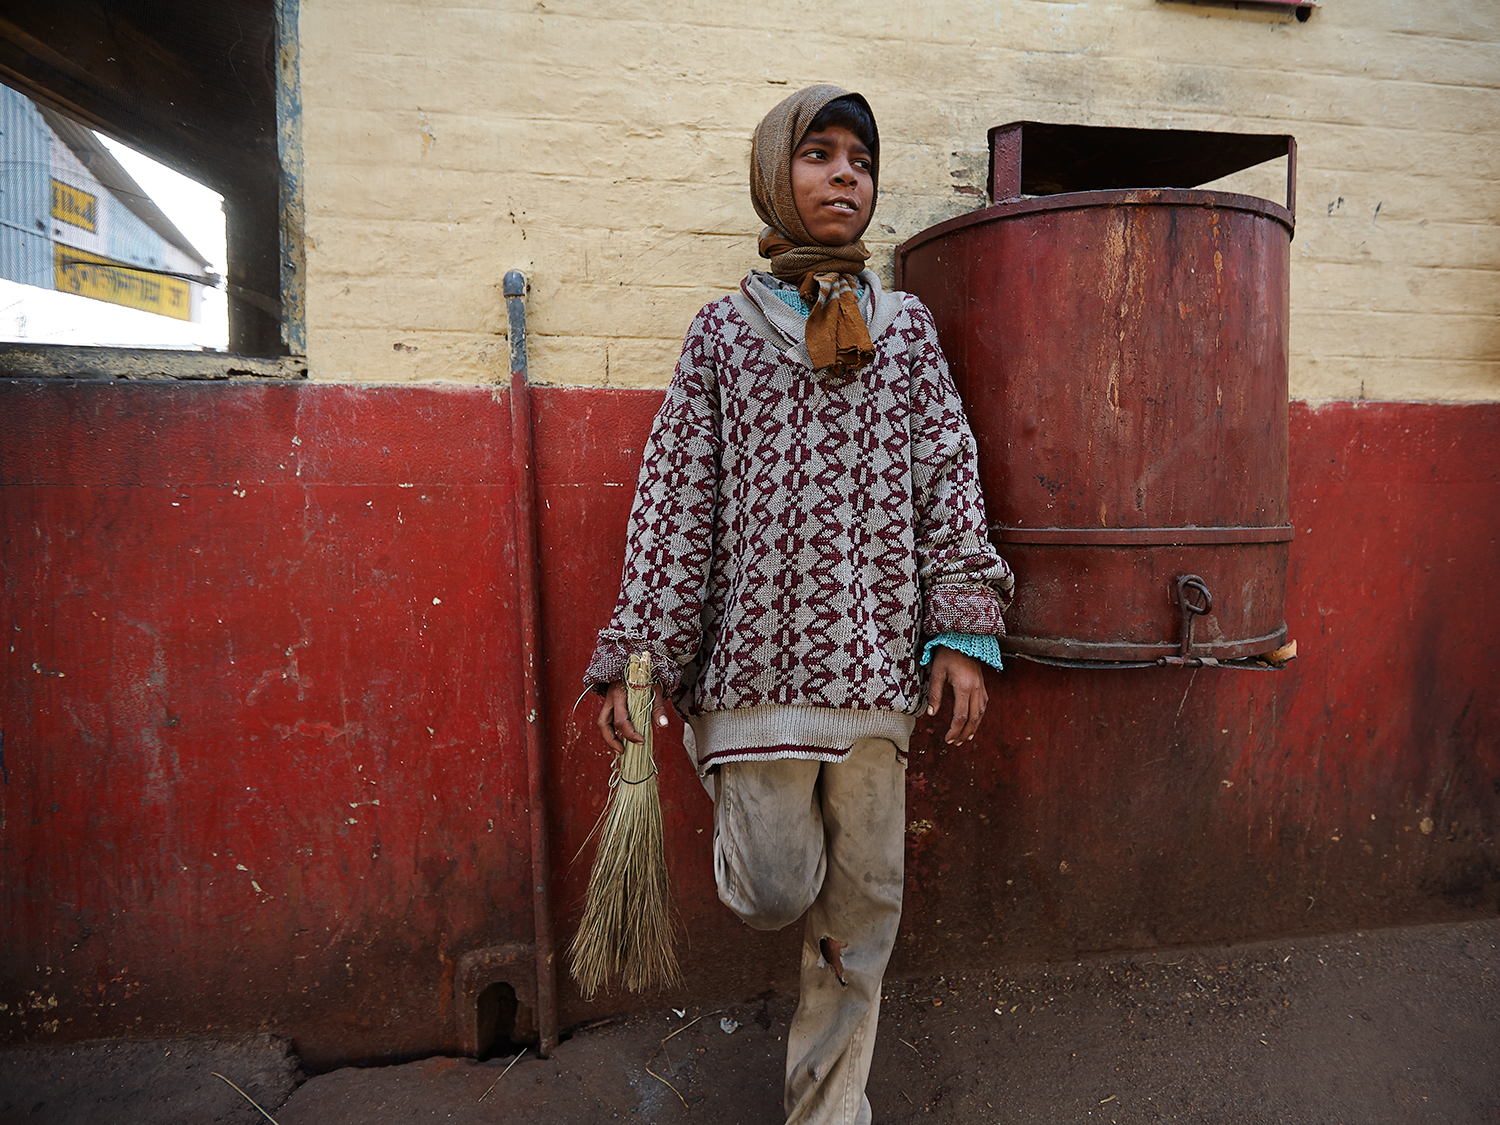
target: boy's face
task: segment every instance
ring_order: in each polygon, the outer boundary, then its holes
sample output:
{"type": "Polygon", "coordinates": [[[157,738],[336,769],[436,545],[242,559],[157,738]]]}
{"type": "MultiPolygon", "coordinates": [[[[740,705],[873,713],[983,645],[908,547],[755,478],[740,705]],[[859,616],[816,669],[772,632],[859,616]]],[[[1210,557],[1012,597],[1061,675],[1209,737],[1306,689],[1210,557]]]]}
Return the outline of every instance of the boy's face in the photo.
{"type": "Polygon", "coordinates": [[[810,236],[821,245],[840,246],[855,241],[867,226],[872,212],[874,197],[871,154],[862,141],[849,129],[835,125],[806,135],[793,154],[791,164],[791,185],[797,212],[810,236]]]}

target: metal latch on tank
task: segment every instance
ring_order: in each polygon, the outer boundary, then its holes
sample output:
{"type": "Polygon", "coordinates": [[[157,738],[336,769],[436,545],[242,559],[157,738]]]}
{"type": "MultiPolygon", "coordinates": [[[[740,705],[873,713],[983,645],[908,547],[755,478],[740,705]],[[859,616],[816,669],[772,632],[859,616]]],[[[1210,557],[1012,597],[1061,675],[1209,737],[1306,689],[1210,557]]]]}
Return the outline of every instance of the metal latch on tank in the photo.
{"type": "Polygon", "coordinates": [[[1213,607],[1213,596],[1201,576],[1189,574],[1180,576],[1176,580],[1176,595],[1181,615],[1180,652],[1178,656],[1166,656],[1159,658],[1158,664],[1176,666],[1219,666],[1219,661],[1211,657],[1195,657],[1191,655],[1194,620],[1197,616],[1210,614],[1213,607]]]}

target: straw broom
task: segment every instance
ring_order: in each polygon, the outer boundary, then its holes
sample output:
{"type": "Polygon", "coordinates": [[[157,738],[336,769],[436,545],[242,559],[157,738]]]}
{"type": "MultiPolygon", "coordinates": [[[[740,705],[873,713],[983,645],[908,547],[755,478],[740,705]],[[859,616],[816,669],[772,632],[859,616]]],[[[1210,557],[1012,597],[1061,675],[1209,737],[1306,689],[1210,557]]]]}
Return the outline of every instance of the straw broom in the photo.
{"type": "Polygon", "coordinates": [[[570,946],[571,973],[586,1001],[617,975],[628,990],[638,992],[681,983],[675,947],[677,920],[663,846],[663,823],[652,743],[654,690],[650,654],[642,653],[630,656],[626,678],[629,722],[645,738],[641,745],[624,740],[624,749],[615,760],[607,806],[603,813],[581,924],[570,946]]]}

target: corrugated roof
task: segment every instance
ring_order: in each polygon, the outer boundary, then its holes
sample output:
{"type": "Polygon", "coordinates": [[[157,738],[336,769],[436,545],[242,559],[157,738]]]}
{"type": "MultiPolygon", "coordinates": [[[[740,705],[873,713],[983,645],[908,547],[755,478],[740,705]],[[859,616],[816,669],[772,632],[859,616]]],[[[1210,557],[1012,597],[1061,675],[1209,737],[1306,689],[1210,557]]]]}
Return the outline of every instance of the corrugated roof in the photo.
{"type": "Polygon", "coordinates": [[[39,104],[38,109],[48,126],[73,152],[100,184],[161,237],[185,253],[206,270],[210,263],[177,228],[98,139],[91,130],[39,104]]]}

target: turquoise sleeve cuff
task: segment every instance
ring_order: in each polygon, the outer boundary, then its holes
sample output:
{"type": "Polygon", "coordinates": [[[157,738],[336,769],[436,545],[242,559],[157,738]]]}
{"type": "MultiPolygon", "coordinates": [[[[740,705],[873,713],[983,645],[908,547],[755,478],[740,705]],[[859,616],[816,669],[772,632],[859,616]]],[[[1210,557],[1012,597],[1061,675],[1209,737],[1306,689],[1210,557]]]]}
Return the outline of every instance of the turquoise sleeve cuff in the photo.
{"type": "Polygon", "coordinates": [[[979,635],[947,632],[932,638],[925,645],[919,664],[926,666],[931,662],[932,648],[939,646],[954,649],[998,670],[1003,670],[1002,656],[997,637],[990,635],[979,635]]]}

